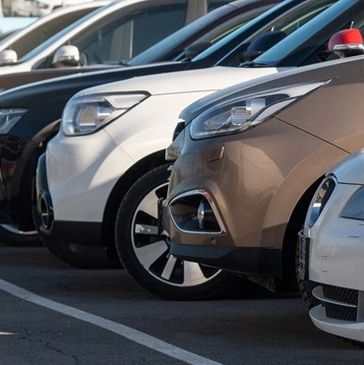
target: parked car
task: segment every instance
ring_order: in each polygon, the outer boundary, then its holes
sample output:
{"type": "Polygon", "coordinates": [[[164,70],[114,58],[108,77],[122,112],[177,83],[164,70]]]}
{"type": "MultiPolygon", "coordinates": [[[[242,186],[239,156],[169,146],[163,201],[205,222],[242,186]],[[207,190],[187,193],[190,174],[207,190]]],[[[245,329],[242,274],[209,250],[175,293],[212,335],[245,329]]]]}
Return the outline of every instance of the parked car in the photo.
{"type": "Polygon", "coordinates": [[[45,69],[55,67],[73,67],[103,65],[118,66],[190,22],[205,14],[205,9],[196,6],[195,0],[182,1],[178,0],[126,0],[113,2],[110,5],[94,11],[65,28],[22,57],[15,57],[14,53],[7,53],[0,69],[0,74],[14,73],[36,69],[45,69]]]}
{"type": "Polygon", "coordinates": [[[3,66],[6,61],[6,53],[9,54],[9,50],[14,51],[9,55],[13,57],[13,61],[15,62],[25,56],[25,55],[62,30],[86,15],[103,6],[107,5],[111,1],[93,1],[93,2],[78,6],[71,7],[57,11],[28,25],[28,26],[0,42],[0,61],[0,66],[3,66]]]}
{"type": "MultiPolygon", "coordinates": [[[[187,109],[181,116],[185,123],[179,127],[180,133],[169,150],[169,157],[175,160],[167,200],[164,205],[165,226],[171,243],[171,253],[180,259],[195,261],[211,266],[243,273],[251,279],[272,290],[276,289],[279,283],[292,287],[295,283],[297,236],[304,222],[306,212],[313,195],[325,174],[336,163],[363,145],[363,128],[360,118],[359,94],[358,92],[363,56],[351,59],[334,61],[302,68],[231,88],[204,99],[187,109]],[[346,104],[349,88],[352,100],[346,104]]],[[[350,29],[336,35],[332,40],[338,41],[347,35],[354,37],[357,42],[353,49],[362,54],[363,40],[359,30],[350,29]]],[[[310,290],[309,282],[298,280],[302,291],[310,290]]],[[[362,14],[361,19],[356,24],[362,27],[364,19],[362,14]]],[[[333,48],[345,50],[345,45],[333,48]]]]}
{"type": "MultiPolygon", "coordinates": [[[[353,4],[347,1],[331,2],[307,1],[299,11],[295,10],[274,22],[275,32],[268,32],[252,40],[248,53],[258,52],[254,45],[291,30],[291,34],[265,53],[271,53],[274,48],[285,49],[286,55],[281,52],[271,67],[243,67],[237,68],[219,67],[203,70],[135,78],[131,80],[101,86],[78,93],[71,99],[64,110],[60,133],[48,143],[46,157],[39,162],[37,190],[40,234],[50,249],[64,259],[77,262],[70,242],[97,244],[108,242],[104,232],[115,232],[115,242],[119,256],[124,266],[141,285],[160,296],[176,299],[199,298],[215,295],[227,286],[225,273],[189,262],[178,260],[169,253],[168,244],[159,236],[157,201],[166,196],[169,171],[163,157],[181,110],[190,103],[221,88],[235,84],[237,80],[243,81],[278,72],[276,65],[284,61],[280,56],[297,55],[296,51],[315,39],[316,48],[305,54],[301,52],[302,59],[316,61],[316,53],[321,51],[328,39],[327,29],[336,29],[351,23],[352,17],[344,19],[349,7],[352,15],[353,4]],[[98,114],[98,110],[103,110],[103,116],[98,114]],[[110,213],[115,209],[117,216],[110,213]],[[292,42],[291,37],[295,37],[296,42],[292,42]]],[[[300,66],[300,62],[296,56],[291,66],[300,66]]],[[[193,166],[188,166],[188,170],[179,176],[194,171],[193,166]]],[[[78,257],[78,265],[84,265],[85,260],[78,257]]],[[[356,10],[363,8],[358,2],[356,10]]]]}
{"type": "MultiPolygon", "coordinates": [[[[202,19],[202,26],[192,22],[184,31],[179,32],[179,38],[172,36],[173,46],[169,37],[157,47],[158,53],[154,47],[138,57],[140,63],[135,59],[129,62],[135,67],[126,67],[45,81],[3,92],[0,99],[0,107],[5,113],[11,109],[26,108],[27,112],[23,114],[14,126],[2,132],[0,138],[3,147],[0,152],[1,158],[0,168],[3,178],[3,183],[0,187],[0,206],[1,236],[2,240],[19,242],[37,239],[37,235],[34,229],[31,214],[31,200],[32,182],[34,178],[36,161],[45,148],[46,144],[57,132],[63,108],[70,97],[80,90],[89,87],[117,80],[127,79],[136,76],[190,69],[198,69],[211,66],[230,55],[229,62],[235,58],[236,66],[240,63],[238,55],[245,46],[244,40],[275,19],[295,7],[300,6],[302,0],[289,0],[257,17],[253,15],[263,11],[268,5],[272,5],[272,0],[251,0],[234,3],[234,7],[233,18],[228,16],[226,21],[234,28],[239,22],[246,20],[246,11],[253,20],[215,43],[212,41],[228,30],[223,27],[224,22],[218,23],[213,14],[211,20],[207,23],[202,19]],[[213,43],[213,50],[206,49],[203,57],[184,60],[183,49],[190,42],[198,41],[199,37],[205,37],[207,31],[211,38],[206,38],[213,43]],[[153,63],[159,60],[171,60],[167,62],[161,62],[148,66],[140,67],[145,63],[153,63]],[[239,10],[236,19],[237,23],[230,23],[231,19],[235,19],[235,5],[239,10]],[[190,27],[198,32],[190,32],[190,27]],[[47,97],[47,104],[42,102],[47,97]]],[[[0,76],[0,85],[6,85],[16,82],[25,82],[25,73],[6,76],[0,76]]],[[[34,76],[35,71],[28,73],[34,76]]],[[[220,12],[217,8],[213,13],[220,12]]]]}
{"type": "MultiPolygon", "coordinates": [[[[306,254],[301,256],[300,264],[302,279],[311,279],[316,286],[308,295],[314,297],[318,303],[310,310],[310,317],[316,326],[326,332],[360,342],[364,342],[364,324],[362,316],[362,305],[361,297],[364,289],[362,282],[364,252],[363,248],[364,218],[363,212],[364,194],[364,177],[363,172],[364,154],[362,152],[351,156],[330,171],[316,192],[309,208],[301,238],[301,252],[306,254]]],[[[339,102],[348,112],[350,103],[355,109],[355,114],[352,110],[346,123],[352,122],[359,126],[361,106],[353,104],[347,92],[345,97],[339,102]]],[[[351,91],[354,81],[344,76],[335,87],[331,87],[333,93],[338,88],[351,91]]],[[[363,84],[363,78],[359,77],[355,82],[355,93],[359,92],[363,84]]],[[[364,59],[354,67],[363,66],[364,59]]],[[[340,94],[345,95],[341,90],[340,94]]],[[[339,123],[344,121],[339,119],[339,123]]]]}
{"type": "MultiPolygon", "coordinates": [[[[279,0],[238,0],[223,6],[222,6],[207,14],[203,19],[199,18],[156,44],[156,45],[149,48],[130,60],[124,66],[134,66],[165,61],[183,61],[192,58],[232,30],[258,15],[279,0]],[[186,47],[187,57],[184,52],[186,47]]],[[[62,67],[41,69],[0,76],[0,86],[2,90],[29,83],[62,76],[110,68],[110,65],[96,65],[85,67],[62,67]]],[[[56,14],[64,10],[60,10],[55,12],[56,14]]],[[[211,4],[216,6],[215,2],[211,4]]],[[[27,45],[31,45],[28,41],[27,45]]]]}

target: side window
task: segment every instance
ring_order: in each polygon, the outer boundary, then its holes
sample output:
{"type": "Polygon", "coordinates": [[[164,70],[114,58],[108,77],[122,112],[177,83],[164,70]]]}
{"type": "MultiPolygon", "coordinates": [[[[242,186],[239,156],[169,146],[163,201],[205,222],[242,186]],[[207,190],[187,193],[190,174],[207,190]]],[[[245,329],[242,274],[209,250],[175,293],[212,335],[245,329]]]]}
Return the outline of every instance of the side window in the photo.
{"type": "Polygon", "coordinates": [[[104,64],[115,64],[126,61],[135,56],[175,31],[183,27],[185,23],[186,12],[187,8],[187,2],[180,2],[173,5],[163,5],[137,11],[133,13],[123,17],[122,14],[125,10],[117,14],[113,14],[109,19],[104,19],[79,36],[71,40],[71,44],[75,45],[79,48],[83,65],[104,64]]]}
{"type": "Polygon", "coordinates": [[[208,12],[212,11],[219,7],[227,4],[233,1],[234,0],[207,0],[207,6],[208,12]]]}

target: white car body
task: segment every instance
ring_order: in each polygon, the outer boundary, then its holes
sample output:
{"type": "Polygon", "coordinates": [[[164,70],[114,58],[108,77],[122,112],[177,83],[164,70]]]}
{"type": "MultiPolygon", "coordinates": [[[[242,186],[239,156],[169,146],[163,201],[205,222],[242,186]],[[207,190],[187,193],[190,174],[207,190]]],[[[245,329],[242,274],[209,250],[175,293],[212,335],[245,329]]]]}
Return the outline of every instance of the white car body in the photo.
{"type": "MultiPolygon", "coordinates": [[[[123,0],[113,2],[108,6],[106,6],[80,19],[49,39],[44,43],[23,57],[19,59],[17,64],[0,67],[0,75],[30,71],[37,68],[47,59],[51,59],[55,52],[62,46],[72,43],[72,39],[88,29],[92,29],[96,32],[100,30],[94,26],[97,21],[100,29],[108,21],[107,17],[119,14],[120,18],[131,13],[137,13],[142,10],[144,11],[161,7],[161,5],[180,4],[181,0],[123,0]]],[[[198,18],[206,13],[206,9],[196,6],[195,0],[188,0],[186,3],[182,2],[182,4],[186,4],[186,9],[185,24],[186,24],[198,18]]],[[[87,7],[96,3],[95,1],[77,5],[80,7],[82,6],[87,7]]],[[[0,43],[0,51],[9,48],[10,44],[4,43],[4,46],[0,43]]],[[[56,11],[67,11],[71,7],[67,7],[56,11]]],[[[199,4],[203,0],[198,0],[199,4]]]]}
{"type": "Polygon", "coordinates": [[[165,150],[171,142],[173,132],[178,121],[180,112],[191,103],[217,90],[239,83],[277,72],[277,68],[243,68],[215,67],[207,69],[178,72],[136,78],[100,86],[82,91],[76,96],[106,93],[130,93],[143,91],[151,94],[148,98],[111,123],[95,133],[83,136],[67,137],[60,131],[57,136],[48,143],[46,157],[46,164],[48,184],[53,206],[54,221],[64,221],[103,222],[104,211],[112,190],[122,175],[139,161],[157,152],[165,150]]]}
{"type": "Polygon", "coordinates": [[[322,330],[335,335],[364,343],[364,268],[363,264],[364,256],[364,221],[357,218],[342,217],[345,213],[344,209],[358,191],[364,187],[364,152],[351,156],[332,170],[327,176],[335,181],[335,187],[315,224],[310,228],[309,219],[312,208],[312,203],[308,214],[303,234],[309,239],[309,279],[320,285],[313,290],[313,295],[323,303],[310,310],[310,316],[314,324],[322,330]]]}

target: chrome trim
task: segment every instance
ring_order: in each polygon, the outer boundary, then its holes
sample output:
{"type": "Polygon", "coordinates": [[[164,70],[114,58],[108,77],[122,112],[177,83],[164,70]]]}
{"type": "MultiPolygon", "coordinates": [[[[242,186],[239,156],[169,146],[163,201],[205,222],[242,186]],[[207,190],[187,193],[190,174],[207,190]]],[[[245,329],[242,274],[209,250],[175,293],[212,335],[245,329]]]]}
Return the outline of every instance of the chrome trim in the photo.
{"type": "Polygon", "coordinates": [[[223,223],[221,218],[213,201],[209,193],[202,189],[196,189],[189,191],[185,192],[178,195],[168,202],[168,212],[175,227],[181,232],[190,234],[213,235],[222,235],[226,233],[226,230],[223,223]],[[186,230],[178,226],[170,210],[170,207],[175,201],[185,197],[192,196],[195,195],[201,195],[207,200],[211,207],[220,229],[221,230],[216,232],[196,231],[186,230]]]}
{"type": "Polygon", "coordinates": [[[336,305],[352,308],[357,308],[357,305],[350,304],[343,302],[338,301],[333,299],[326,298],[324,295],[323,291],[322,286],[318,286],[313,289],[312,293],[314,297],[322,302],[324,302],[336,305]]]}
{"type": "Polygon", "coordinates": [[[9,224],[0,224],[0,228],[1,227],[7,231],[16,234],[26,236],[35,235],[39,233],[36,231],[22,231],[18,229],[13,225],[9,224]]]}

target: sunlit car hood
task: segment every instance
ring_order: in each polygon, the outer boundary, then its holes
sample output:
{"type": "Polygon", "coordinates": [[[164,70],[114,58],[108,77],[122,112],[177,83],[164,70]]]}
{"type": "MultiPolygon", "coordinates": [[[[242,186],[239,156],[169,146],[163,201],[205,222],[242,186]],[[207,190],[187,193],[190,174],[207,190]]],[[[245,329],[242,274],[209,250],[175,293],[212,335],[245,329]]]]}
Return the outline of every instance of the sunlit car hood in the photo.
{"type": "Polygon", "coordinates": [[[125,92],[145,91],[152,95],[156,95],[180,93],[203,91],[212,91],[226,87],[242,81],[245,81],[278,72],[275,67],[255,69],[226,67],[214,67],[208,69],[184,71],[140,77],[136,77],[128,80],[106,84],[81,91],[78,95],[84,95],[104,93],[125,92]]]}
{"type": "MultiPolygon", "coordinates": [[[[216,92],[205,97],[195,102],[181,112],[180,117],[187,123],[206,110],[223,101],[250,94],[288,85],[291,85],[303,82],[319,81],[339,78],[343,79],[353,77],[353,72],[358,72],[353,70],[354,63],[359,62],[364,68],[364,56],[358,56],[349,58],[336,60],[292,69],[278,70],[285,71],[258,78],[251,78],[246,81],[216,92]]],[[[246,72],[253,71],[253,72],[264,69],[255,69],[247,68],[246,72]]]]}

